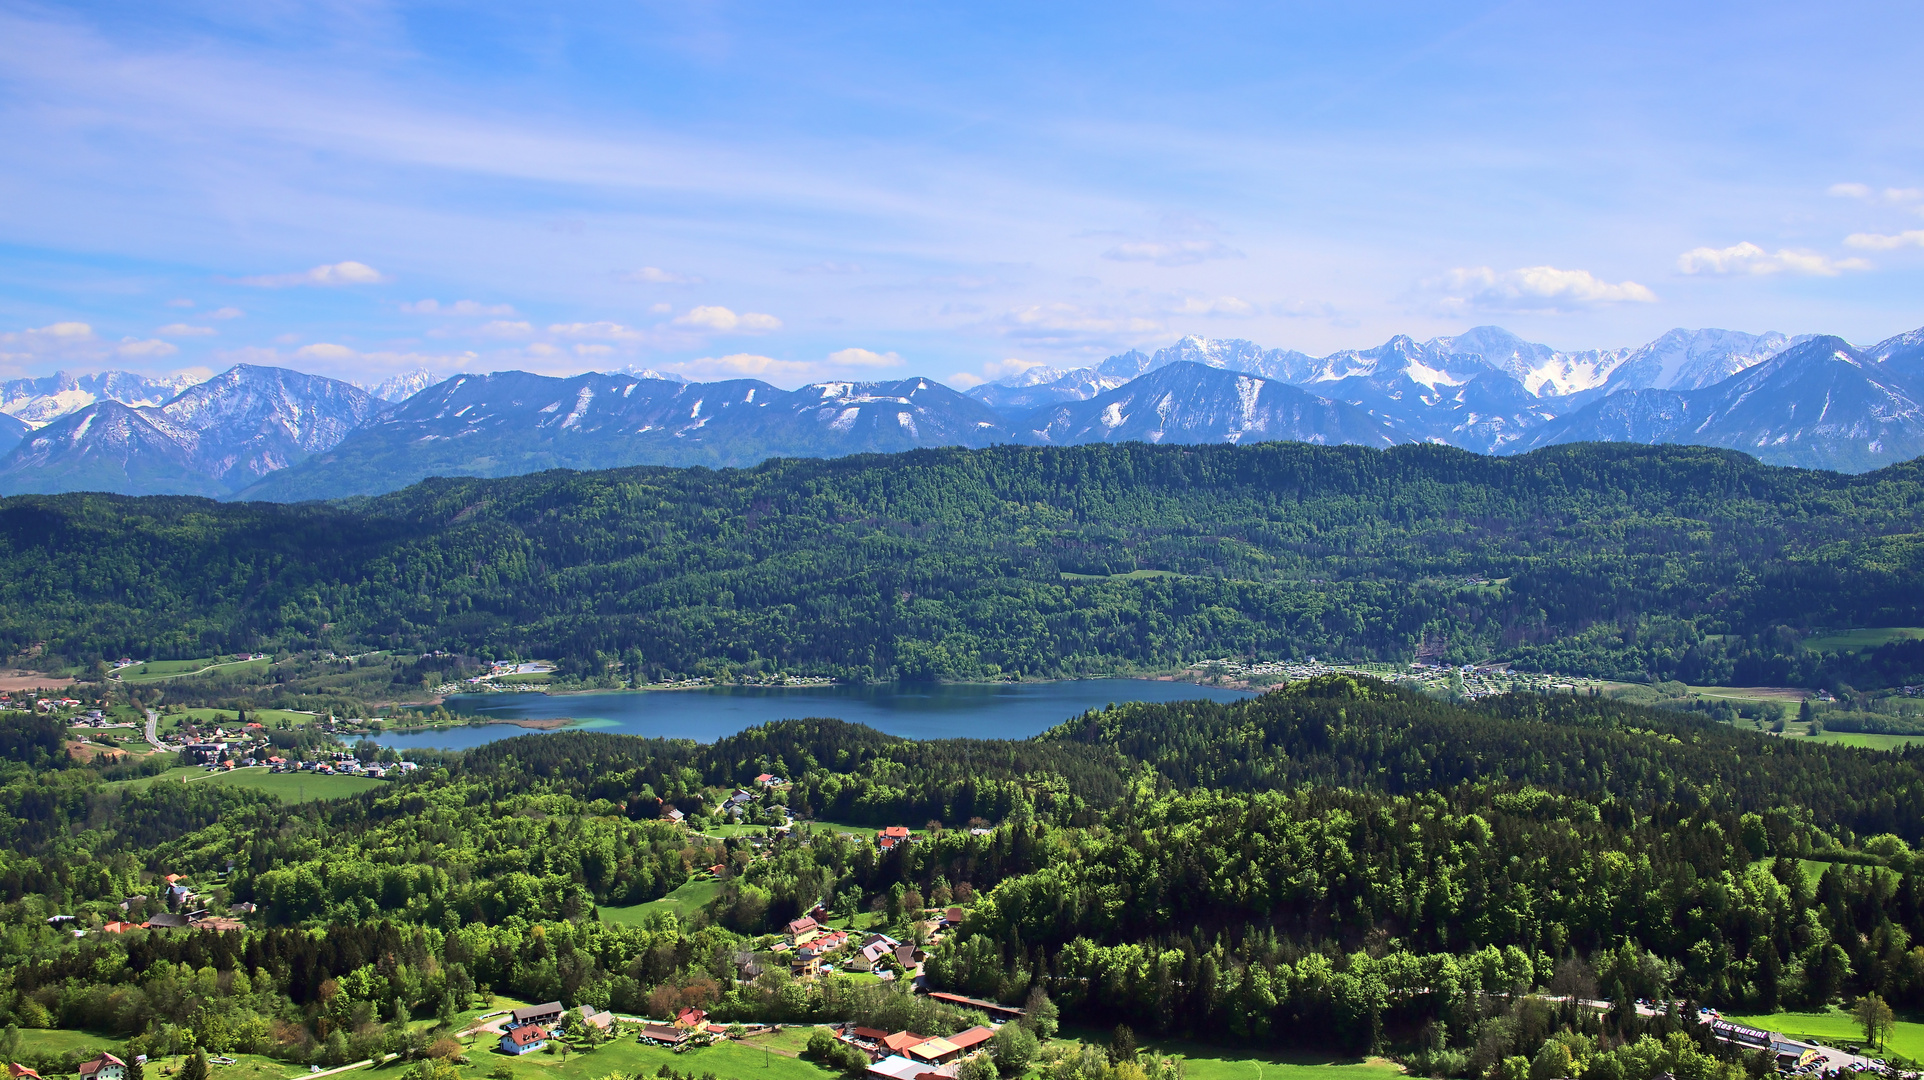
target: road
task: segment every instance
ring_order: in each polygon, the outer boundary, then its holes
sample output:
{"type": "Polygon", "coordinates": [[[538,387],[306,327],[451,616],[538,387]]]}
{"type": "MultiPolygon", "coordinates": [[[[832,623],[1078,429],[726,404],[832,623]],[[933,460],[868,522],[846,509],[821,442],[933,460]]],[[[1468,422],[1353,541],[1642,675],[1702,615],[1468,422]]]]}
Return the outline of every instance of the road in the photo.
{"type": "MultiPolygon", "coordinates": [[[[361,1061],[330,1069],[311,1072],[304,1074],[299,1074],[289,1080],[315,1080],[315,1078],[328,1076],[365,1067],[375,1063],[376,1059],[366,1059],[361,1061]]],[[[378,1060],[384,1063],[398,1056],[398,1054],[385,1054],[378,1060]]]]}
{"type": "Polygon", "coordinates": [[[159,714],[154,709],[143,709],[146,715],[145,734],[146,741],[157,751],[163,751],[167,749],[159,740],[157,729],[159,714]]]}

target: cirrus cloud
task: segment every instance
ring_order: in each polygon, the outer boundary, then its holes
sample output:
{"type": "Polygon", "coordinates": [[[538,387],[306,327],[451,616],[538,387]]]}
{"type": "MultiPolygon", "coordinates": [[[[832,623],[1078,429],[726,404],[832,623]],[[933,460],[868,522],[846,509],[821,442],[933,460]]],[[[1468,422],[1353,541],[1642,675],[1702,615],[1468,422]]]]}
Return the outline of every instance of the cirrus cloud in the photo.
{"type": "Polygon", "coordinates": [[[211,327],[194,325],[182,323],[175,323],[162,326],[156,329],[155,333],[162,337],[190,337],[215,335],[217,331],[211,327]]]}
{"type": "Polygon", "coordinates": [[[1593,309],[1627,303],[1656,303],[1656,294],[1636,281],[1608,282],[1582,269],[1562,269],[1545,265],[1499,272],[1489,267],[1457,268],[1440,277],[1423,283],[1423,291],[1438,295],[1445,310],[1460,311],[1470,309],[1517,312],[1551,313],[1593,309]]]}
{"type": "Polygon", "coordinates": [[[403,312],[414,314],[436,315],[441,314],[463,316],[511,316],[517,313],[511,304],[485,304],[477,301],[465,299],[443,304],[432,298],[411,302],[402,302],[399,306],[403,312]]]}
{"type": "Polygon", "coordinates": [[[1161,266],[1183,266],[1210,260],[1245,258],[1244,253],[1219,241],[1198,239],[1163,242],[1143,241],[1120,243],[1102,253],[1102,258],[1114,261],[1131,262],[1151,262],[1161,266]]]}
{"type": "Polygon", "coordinates": [[[1740,275],[1768,275],[1783,272],[1816,276],[1837,276],[1845,271],[1870,269],[1870,263],[1856,258],[1836,260],[1817,253],[1787,249],[1770,252],[1753,243],[1744,242],[1725,248],[1698,247],[1682,254],[1677,259],[1678,270],[1686,274],[1740,275]]]}
{"type": "MultiPolygon", "coordinates": [[[[638,342],[646,336],[640,331],[611,321],[582,322],[550,325],[547,332],[561,337],[582,339],[629,342],[638,342]]],[[[515,324],[522,327],[527,324],[515,324]]]]}
{"type": "Polygon", "coordinates": [[[301,286],[330,287],[381,283],[389,279],[372,267],[358,261],[348,260],[333,264],[324,264],[300,272],[244,277],[238,280],[240,284],[264,288],[279,288],[301,286]]]}

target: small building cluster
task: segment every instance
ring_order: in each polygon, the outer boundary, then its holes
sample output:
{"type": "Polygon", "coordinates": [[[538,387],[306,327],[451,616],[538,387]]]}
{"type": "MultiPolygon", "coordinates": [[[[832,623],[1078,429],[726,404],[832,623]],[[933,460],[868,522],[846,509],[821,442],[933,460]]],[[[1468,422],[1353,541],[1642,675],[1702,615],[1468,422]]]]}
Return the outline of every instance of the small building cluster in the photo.
{"type": "Polygon", "coordinates": [[[553,1037],[553,1028],[561,1020],[564,1010],[559,1000],[546,1003],[518,1008],[512,1011],[500,1037],[500,1049],[505,1053],[517,1056],[545,1049],[553,1037]]]}
{"type": "Polygon", "coordinates": [[[861,1050],[870,1058],[869,1075],[897,1080],[947,1080],[955,1075],[957,1062],[967,1055],[983,1048],[996,1032],[993,1027],[979,1026],[945,1037],[929,1037],[906,1031],[890,1033],[876,1029],[845,1024],[838,1031],[838,1038],[861,1050]]]}

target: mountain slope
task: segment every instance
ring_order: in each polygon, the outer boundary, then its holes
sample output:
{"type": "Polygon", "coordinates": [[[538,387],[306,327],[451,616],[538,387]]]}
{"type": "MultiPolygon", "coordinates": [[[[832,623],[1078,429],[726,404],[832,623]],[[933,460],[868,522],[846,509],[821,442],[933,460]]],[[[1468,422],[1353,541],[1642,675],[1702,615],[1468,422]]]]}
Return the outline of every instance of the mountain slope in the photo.
{"type": "Polygon", "coordinates": [[[1229,443],[1290,440],[1321,444],[1358,444],[1381,447],[1416,441],[1395,427],[1352,406],[1322,398],[1281,382],[1185,361],[1165,366],[1088,401],[1044,407],[1017,422],[1027,442],[1062,445],[1098,442],[1229,443]]]}
{"type": "Polygon", "coordinates": [[[506,476],[557,468],[595,469],[672,460],[683,443],[732,407],[751,408],[781,391],[754,379],[694,385],[620,374],[589,373],[565,379],[514,371],[456,376],[416,394],[385,415],[302,464],[266,478],[243,493],[243,497],[281,501],[337,497],[392,490],[431,476],[506,476]]]}
{"type": "Polygon", "coordinates": [[[32,429],[28,423],[5,413],[0,413],[0,456],[12,450],[32,429]]]}
{"type": "Polygon", "coordinates": [[[1580,441],[1679,442],[1739,449],[1771,464],[1860,472],[1924,455],[1924,398],[1906,381],[1837,337],[1814,337],[1712,386],[1689,392],[1642,390],[1613,395],[1544,428],[1525,444],[1525,448],[1580,441]]]}
{"type": "Polygon", "coordinates": [[[1924,379],[1924,327],[1885,340],[1866,350],[1866,355],[1880,363],[1883,369],[1902,378],[1917,380],[1924,379]]]}
{"type": "Polygon", "coordinates": [[[0,412],[25,422],[29,428],[38,428],[99,401],[110,400],[136,406],[161,404],[198,381],[191,376],[150,377],[122,371],[109,371],[77,376],[65,371],[46,377],[11,380],[0,384],[0,412]]]}
{"type": "Polygon", "coordinates": [[[773,456],[818,457],[946,445],[982,446],[1014,439],[1001,417],[985,406],[926,378],[886,383],[822,383],[787,392],[753,379],[695,384],[596,372],[564,379],[518,372],[458,376],[409,398],[400,407],[303,464],[266,478],[244,492],[242,497],[288,501],[385,492],[431,476],[509,476],[555,468],[596,469],[635,465],[752,465],[773,456]]]}
{"type": "Polygon", "coordinates": [[[732,417],[707,437],[719,459],[731,464],[749,464],[770,456],[838,456],[855,453],[888,452],[934,446],[981,447],[1013,440],[1013,430],[998,412],[931,379],[912,378],[886,383],[833,382],[813,384],[771,399],[766,410],[755,416],[732,417]]]}
{"type": "Polygon", "coordinates": [[[1606,394],[1647,389],[1690,391],[1712,386],[1761,362],[1793,344],[1793,340],[1776,331],[1758,335],[1718,329],[1687,330],[1678,328],[1627,354],[1611,373],[1603,388],[1606,394]]]}
{"type": "Polygon", "coordinates": [[[338,442],[377,412],[378,401],[348,383],[282,369],[241,365],[183,391],[161,405],[134,407],[110,399],[98,401],[31,434],[0,461],[0,493],[96,490],[115,492],[218,495],[230,493],[338,442]]]}

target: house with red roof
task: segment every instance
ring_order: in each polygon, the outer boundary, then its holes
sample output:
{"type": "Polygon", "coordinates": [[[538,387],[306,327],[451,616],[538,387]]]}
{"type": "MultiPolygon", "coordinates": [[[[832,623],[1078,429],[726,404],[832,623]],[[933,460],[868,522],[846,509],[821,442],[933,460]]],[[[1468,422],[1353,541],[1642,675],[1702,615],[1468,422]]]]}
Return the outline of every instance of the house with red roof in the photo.
{"type": "Polygon", "coordinates": [[[123,1060],[109,1053],[102,1053],[97,1057],[81,1064],[77,1069],[81,1080],[125,1080],[127,1066],[123,1060]]]}
{"type": "Polygon", "coordinates": [[[903,826],[891,826],[878,831],[876,841],[879,848],[885,852],[891,850],[898,845],[908,843],[911,838],[909,830],[903,826]]]}
{"type": "Polygon", "coordinates": [[[502,1034],[500,1041],[500,1047],[503,1052],[513,1055],[521,1055],[545,1049],[551,1037],[550,1032],[543,1026],[536,1024],[526,1024],[512,1028],[502,1034]]]}

